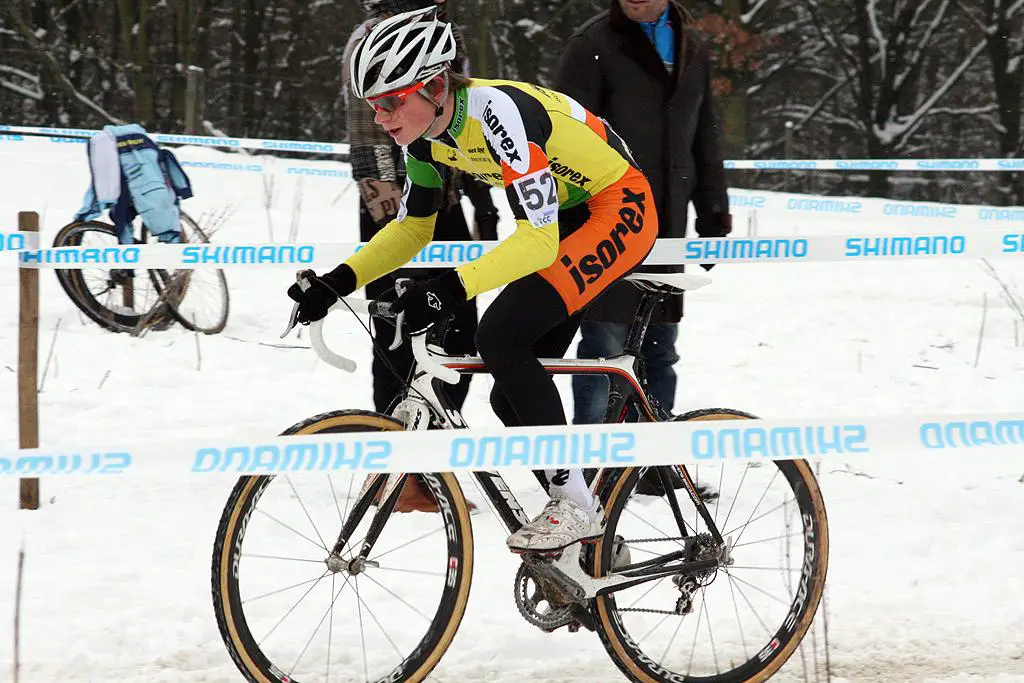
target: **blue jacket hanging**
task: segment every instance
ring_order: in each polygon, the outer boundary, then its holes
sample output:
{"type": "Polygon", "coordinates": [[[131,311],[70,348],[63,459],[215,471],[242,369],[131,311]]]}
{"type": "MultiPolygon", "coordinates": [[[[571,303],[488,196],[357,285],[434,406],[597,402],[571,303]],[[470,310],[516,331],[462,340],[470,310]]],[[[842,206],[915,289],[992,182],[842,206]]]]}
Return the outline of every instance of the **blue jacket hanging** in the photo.
{"type": "Polygon", "coordinates": [[[180,241],[180,200],[193,197],[190,181],[172,152],[158,147],[147,134],[144,128],[136,124],[120,126],[105,126],[101,132],[90,139],[87,151],[90,165],[91,182],[84,199],[84,204],[74,218],[80,221],[93,220],[109,209],[121,245],[134,243],[133,220],[140,216],[149,232],[165,243],[176,243],[180,241]]]}

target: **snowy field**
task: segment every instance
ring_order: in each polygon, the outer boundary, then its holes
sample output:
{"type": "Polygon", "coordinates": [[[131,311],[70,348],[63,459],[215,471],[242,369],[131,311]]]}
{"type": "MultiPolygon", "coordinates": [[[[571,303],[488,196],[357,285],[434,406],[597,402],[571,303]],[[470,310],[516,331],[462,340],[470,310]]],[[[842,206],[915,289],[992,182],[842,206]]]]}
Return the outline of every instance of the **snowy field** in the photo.
{"type": "MultiPolygon", "coordinates": [[[[703,407],[733,407],[770,417],[1010,412],[1024,405],[1024,349],[1015,342],[1015,316],[980,261],[719,266],[713,285],[691,295],[681,333],[677,411],[703,407]],[[984,299],[988,309],[980,360],[975,364],[984,299]]],[[[1023,683],[1024,674],[1024,453],[1001,451],[999,455],[962,454],[821,463],[820,477],[831,526],[831,558],[827,593],[832,667],[838,680],[1023,683]]],[[[10,680],[16,558],[21,544],[27,549],[21,640],[22,680],[29,683],[57,681],[222,682],[241,680],[218,635],[208,587],[213,535],[233,479],[198,477],[192,480],[42,480],[43,509],[18,513],[16,480],[0,480],[0,680],[10,680]]],[[[49,271],[42,271],[41,361],[53,350],[40,399],[42,444],[193,437],[246,437],[275,434],[306,416],[340,407],[370,407],[369,345],[349,319],[332,320],[330,334],[362,363],[356,375],[345,375],[317,361],[309,350],[273,348],[290,308],[288,269],[228,271],[232,310],[225,334],[198,339],[178,327],[139,339],[104,332],[78,314],[49,271]]],[[[434,674],[437,681],[599,683],[623,680],[592,633],[542,633],[519,618],[510,591],[517,564],[505,550],[501,526],[486,511],[475,515],[476,568],[470,604],[458,637],[434,674]]],[[[286,241],[295,226],[298,241],[356,241],[356,192],[345,179],[277,175],[271,188],[259,173],[190,169],[197,196],[185,204],[193,217],[231,210],[216,242],[286,241]]],[[[0,144],[6,189],[0,199],[0,225],[12,230],[19,210],[39,211],[45,245],[77,209],[87,181],[84,147],[41,142],[0,144]]],[[[0,445],[16,447],[17,277],[11,257],[1,257],[0,374],[5,377],[0,398],[0,445]]],[[[883,226],[846,223],[782,224],[762,217],[760,234],[874,232],[883,226]]],[[[486,403],[489,379],[474,378],[466,415],[471,425],[497,424],[486,403]]],[[[531,513],[544,499],[530,474],[509,477],[531,513]]],[[[227,156],[211,150],[183,149],[182,160],[222,160],[227,156]]],[[[804,670],[796,657],[777,680],[803,680],[804,670]]],[[[995,260],[1003,279],[1013,281],[1018,262],[995,260]]],[[[462,482],[471,499],[481,500],[472,482],[462,482]]]]}

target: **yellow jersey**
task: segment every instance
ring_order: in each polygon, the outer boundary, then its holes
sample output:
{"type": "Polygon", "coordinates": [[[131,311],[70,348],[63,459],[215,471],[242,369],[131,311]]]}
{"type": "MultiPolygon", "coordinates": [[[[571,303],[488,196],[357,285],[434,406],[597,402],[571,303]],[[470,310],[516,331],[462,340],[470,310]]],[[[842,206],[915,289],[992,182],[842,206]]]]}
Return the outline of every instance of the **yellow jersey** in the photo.
{"type": "Polygon", "coordinates": [[[558,211],[578,205],[620,180],[634,164],[626,145],[606,123],[567,95],[531,84],[508,81],[472,79],[471,84],[454,92],[454,111],[450,125],[438,138],[417,140],[406,148],[407,177],[399,214],[347,262],[356,274],[358,288],[403,266],[431,241],[443,185],[450,168],[461,170],[495,187],[504,189],[517,223],[515,233],[481,258],[457,268],[469,298],[550,266],[557,256],[559,241],[558,211]]]}

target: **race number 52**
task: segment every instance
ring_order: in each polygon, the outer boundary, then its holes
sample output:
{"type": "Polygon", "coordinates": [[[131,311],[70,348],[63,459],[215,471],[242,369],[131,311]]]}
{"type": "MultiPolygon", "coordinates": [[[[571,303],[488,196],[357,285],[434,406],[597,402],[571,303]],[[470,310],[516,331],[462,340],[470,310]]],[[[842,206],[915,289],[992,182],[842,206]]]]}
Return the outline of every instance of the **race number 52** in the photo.
{"type": "Polygon", "coordinates": [[[520,178],[513,183],[529,222],[535,227],[541,227],[549,225],[557,220],[558,205],[558,197],[556,181],[549,170],[545,168],[520,178]]]}

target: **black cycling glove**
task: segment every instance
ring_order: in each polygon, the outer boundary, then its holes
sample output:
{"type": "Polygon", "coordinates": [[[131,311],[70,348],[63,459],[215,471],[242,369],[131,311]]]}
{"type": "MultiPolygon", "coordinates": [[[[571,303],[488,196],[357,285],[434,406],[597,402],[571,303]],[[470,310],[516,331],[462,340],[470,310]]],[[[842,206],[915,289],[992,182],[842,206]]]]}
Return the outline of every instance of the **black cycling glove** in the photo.
{"type": "Polygon", "coordinates": [[[350,295],[356,288],[356,277],[354,271],[344,263],[333,270],[318,277],[312,270],[301,271],[300,275],[309,281],[310,285],[304,292],[298,283],[292,284],[287,291],[288,296],[299,305],[297,322],[307,324],[324,318],[332,305],[337,302],[338,298],[350,295]]]}

